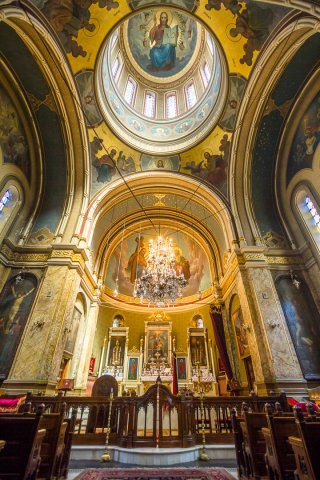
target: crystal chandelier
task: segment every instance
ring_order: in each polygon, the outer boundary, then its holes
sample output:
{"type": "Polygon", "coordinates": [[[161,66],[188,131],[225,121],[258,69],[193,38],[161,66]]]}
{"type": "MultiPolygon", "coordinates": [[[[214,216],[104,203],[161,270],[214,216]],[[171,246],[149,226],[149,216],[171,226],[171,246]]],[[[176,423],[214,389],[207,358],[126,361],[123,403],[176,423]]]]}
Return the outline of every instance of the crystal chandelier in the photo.
{"type": "Polygon", "coordinates": [[[149,251],[147,259],[147,267],[142,272],[140,278],[136,278],[134,285],[134,290],[133,295],[140,298],[141,303],[146,299],[149,305],[151,304],[159,306],[173,304],[175,303],[176,299],[182,297],[182,289],[186,287],[187,283],[182,272],[176,273],[176,265],[175,256],[173,252],[172,240],[159,236],[156,241],[150,240],[149,245],[149,251]]]}

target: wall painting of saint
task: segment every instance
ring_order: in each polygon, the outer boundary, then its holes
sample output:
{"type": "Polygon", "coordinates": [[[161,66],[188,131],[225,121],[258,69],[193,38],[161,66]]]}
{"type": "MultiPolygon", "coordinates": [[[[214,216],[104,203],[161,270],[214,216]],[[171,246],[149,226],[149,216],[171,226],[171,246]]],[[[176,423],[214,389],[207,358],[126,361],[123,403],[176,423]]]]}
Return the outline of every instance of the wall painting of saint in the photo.
{"type": "Polygon", "coordinates": [[[138,376],[139,358],[140,357],[130,357],[128,363],[128,380],[135,381],[137,380],[138,376]]]}
{"type": "Polygon", "coordinates": [[[176,357],[177,367],[177,376],[178,380],[186,380],[187,378],[187,369],[186,358],[185,356],[181,357],[182,356],[178,356],[176,357]]]}
{"type": "Polygon", "coordinates": [[[319,347],[320,329],[320,316],[315,303],[309,289],[305,283],[299,278],[299,287],[293,284],[291,277],[281,277],[276,282],[276,286],[280,301],[300,364],[304,377],[309,380],[320,380],[320,351],[319,347]]]}
{"type": "Polygon", "coordinates": [[[28,272],[21,275],[17,275],[9,279],[6,283],[0,295],[0,380],[5,379],[8,375],[25,326],[36,294],[36,290],[38,282],[36,277],[28,272]]]}

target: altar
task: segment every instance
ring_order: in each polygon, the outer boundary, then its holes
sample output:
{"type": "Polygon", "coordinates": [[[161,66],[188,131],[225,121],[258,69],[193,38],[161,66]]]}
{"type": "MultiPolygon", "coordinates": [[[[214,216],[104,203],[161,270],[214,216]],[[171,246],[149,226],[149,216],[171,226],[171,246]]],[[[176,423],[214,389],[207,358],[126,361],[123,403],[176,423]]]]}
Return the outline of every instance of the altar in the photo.
{"type": "Polygon", "coordinates": [[[130,331],[123,323],[114,322],[113,326],[109,327],[101,358],[99,373],[111,375],[117,380],[119,388],[119,395],[131,394],[142,395],[160,378],[163,385],[173,391],[174,374],[180,391],[189,391],[197,393],[201,390],[208,395],[219,395],[216,370],[213,354],[212,342],[208,340],[207,330],[201,322],[193,322],[191,326],[186,326],[186,348],[176,347],[176,335],[172,328],[172,323],[165,314],[160,314],[154,318],[144,322],[144,332],[141,332],[139,347],[133,346],[129,351],[128,347],[130,331]]]}

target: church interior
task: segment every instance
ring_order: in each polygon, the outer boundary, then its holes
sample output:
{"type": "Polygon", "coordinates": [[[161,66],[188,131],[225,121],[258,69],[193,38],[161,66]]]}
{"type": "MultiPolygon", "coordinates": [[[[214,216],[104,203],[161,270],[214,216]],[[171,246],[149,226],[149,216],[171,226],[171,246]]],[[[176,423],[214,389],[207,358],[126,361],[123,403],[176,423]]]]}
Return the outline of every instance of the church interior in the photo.
{"type": "Polygon", "coordinates": [[[163,465],[186,463],[198,458],[212,462],[221,443],[237,465],[237,472],[213,471],[205,479],[320,479],[320,463],[309,451],[303,427],[310,423],[319,439],[317,402],[320,398],[320,197],[320,12],[318,0],[4,0],[0,2],[0,477],[7,479],[66,478],[70,457],[74,465],[100,457],[110,466],[108,455],[124,464],[156,465],[157,453],[163,465]],[[59,416],[65,454],[53,454],[55,466],[46,470],[39,458],[13,477],[7,468],[12,431],[26,428],[23,422],[39,422],[29,443],[34,456],[36,441],[45,443],[39,425],[49,425],[48,415],[59,416]],[[292,462],[305,448],[307,477],[296,464],[285,471],[280,459],[275,467],[265,450],[281,419],[290,418],[287,429],[292,462]],[[257,433],[253,444],[263,443],[263,453],[245,443],[257,433]],[[150,449],[147,463],[141,449],[150,449]]]}

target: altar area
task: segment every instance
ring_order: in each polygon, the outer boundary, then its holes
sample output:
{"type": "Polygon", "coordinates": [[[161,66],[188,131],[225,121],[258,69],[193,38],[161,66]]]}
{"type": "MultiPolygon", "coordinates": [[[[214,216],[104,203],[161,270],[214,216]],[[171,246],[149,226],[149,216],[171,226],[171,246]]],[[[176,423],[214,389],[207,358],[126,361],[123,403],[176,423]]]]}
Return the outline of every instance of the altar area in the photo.
{"type": "Polygon", "coordinates": [[[133,346],[130,350],[128,349],[130,329],[117,319],[113,322],[113,326],[108,328],[108,334],[105,339],[102,351],[98,373],[98,378],[102,375],[112,375],[118,383],[118,395],[133,395],[142,396],[160,378],[163,385],[175,394],[182,390],[196,393],[201,390],[207,395],[215,396],[219,394],[217,365],[219,360],[214,357],[214,350],[212,346],[212,341],[208,341],[207,329],[203,325],[202,319],[193,322],[192,326],[187,327],[187,341],[184,349],[176,349],[176,337],[172,327],[172,322],[159,315],[156,319],[144,322],[145,330],[141,332],[139,348],[133,346]]]}

